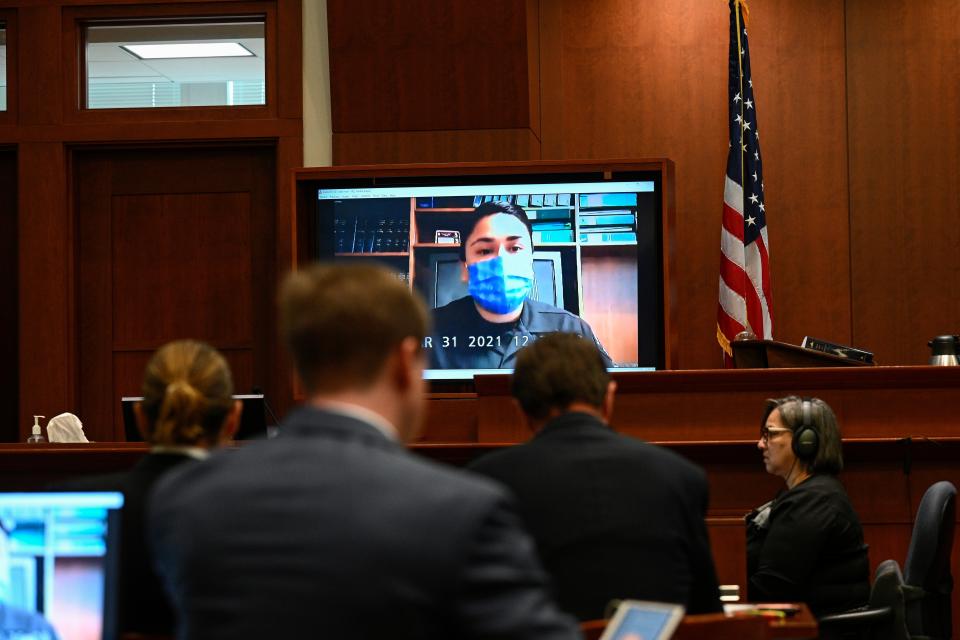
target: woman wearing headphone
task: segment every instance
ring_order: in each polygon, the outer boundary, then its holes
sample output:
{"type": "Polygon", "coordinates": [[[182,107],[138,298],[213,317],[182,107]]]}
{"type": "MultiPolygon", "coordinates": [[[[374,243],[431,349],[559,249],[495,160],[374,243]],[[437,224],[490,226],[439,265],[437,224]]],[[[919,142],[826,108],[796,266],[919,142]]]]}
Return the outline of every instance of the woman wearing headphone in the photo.
{"type": "Polygon", "coordinates": [[[775,601],[806,602],[816,617],[867,605],[869,594],[869,563],[860,522],[837,475],[842,468],[841,438],[835,415],[828,405],[819,399],[791,396],[767,401],[757,446],[762,452],[766,472],[784,478],[786,490],[747,516],[747,596],[750,602],[775,601]]]}

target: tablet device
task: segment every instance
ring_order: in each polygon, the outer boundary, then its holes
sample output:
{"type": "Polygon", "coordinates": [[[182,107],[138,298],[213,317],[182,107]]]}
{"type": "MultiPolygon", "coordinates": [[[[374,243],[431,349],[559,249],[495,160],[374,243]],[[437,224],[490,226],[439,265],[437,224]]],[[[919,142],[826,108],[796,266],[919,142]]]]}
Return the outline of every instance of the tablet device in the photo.
{"type": "Polygon", "coordinates": [[[674,604],[647,601],[625,600],[620,605],[604,632],[600,640],[669,640],[684,616],[684,607],[674,604]]]}

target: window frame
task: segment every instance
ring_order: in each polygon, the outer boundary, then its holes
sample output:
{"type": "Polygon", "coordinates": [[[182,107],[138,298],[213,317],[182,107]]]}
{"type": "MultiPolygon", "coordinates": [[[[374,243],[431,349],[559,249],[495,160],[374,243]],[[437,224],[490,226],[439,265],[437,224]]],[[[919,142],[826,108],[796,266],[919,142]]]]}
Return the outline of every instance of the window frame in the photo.
{"type": "Polygon", "coordinates": [[[216,2],[167,5],[108,6],[65,8],[63,16],[65,88],[66,107],[65,121],[73,123],[222,120],[271,119],[278,117],[278,60],[276,2],[216,2]],[[264,24],[264,76],[266,105],[146,107],[130,107],[90,109],[86,106],[87,85],[85,28],[90,25],[127,24],[133,22],[145,24],[194,24],[221,20],[248,21],[262,20],[264,24]]]}

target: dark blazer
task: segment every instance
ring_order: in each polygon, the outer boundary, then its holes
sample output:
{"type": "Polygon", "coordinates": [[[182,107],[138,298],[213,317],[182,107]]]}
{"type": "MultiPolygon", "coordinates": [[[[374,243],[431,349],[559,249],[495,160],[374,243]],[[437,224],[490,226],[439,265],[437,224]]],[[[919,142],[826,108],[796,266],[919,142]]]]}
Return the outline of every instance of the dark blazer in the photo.
{"type": "Polygon", "coordinates": [[[146,545],[145,518],[147,499],[151,489],[158,479],[172,469],[194,460],[188,456],[172,453],[152,453],[145,456],[128,472],[81,479],[70,483],[67,487],[72,490],[97,491],[121,491],[124,495],[124,505],[121,517],[120,573],[118,594],[119,628],[122,633],[171,634],[174,628],[173,614],[160,580],[156,574],[146,545]]]}
{"type": "Polygon", "coordinates": [[[866,605],[870,590],[868,552],[864,541],[862,527],[839,480],[833,475],[815,475],[775,498],[765,516],[758,510],[747,517],[748,597],[750,601],[805,601],[817,617],[866,605]]]}
{"type": "Polygon", "coordinates": [[[348,638],[530,638],[563,639],[580,637],[575,622],[558,611],[545,590],[546,576],[536,558],[532,540],[524,533],[505,493],[493,483],[416,457],[371,425],[350,417],[309,407],[298,410],[281,426],[278,438],[250,443],[238,451],[214,454],[209,460],[164,478],[151,499],[150,524],[159,568],[180,616],[179,639],[348,638]]]}
{"type": "Polygon", "coordinates": [[[543,564],[554,580],[560,607],[583,620],[600,618],[609,600],[628,598],[681,603],[691,614],[721,610],[717,581],[704,519],[708,501],[708,489],[704,471],[678,455],[642,441],[617,434],[597,418],[585,413],[568,413],[549,422],[529,443],[490,454],[471,465],[471,469],[501,481],[516,494],[521,516],[535,538],[543,564]]]}

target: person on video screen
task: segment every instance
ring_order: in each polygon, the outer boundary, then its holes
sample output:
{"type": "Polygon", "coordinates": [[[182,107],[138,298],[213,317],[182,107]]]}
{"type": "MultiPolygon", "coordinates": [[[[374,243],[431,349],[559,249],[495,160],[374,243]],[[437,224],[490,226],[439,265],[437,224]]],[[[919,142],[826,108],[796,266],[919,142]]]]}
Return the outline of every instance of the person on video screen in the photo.
{"type": "Polygon", "coordinates": [[[530,298],[534,280],[532,235],[530,222],[523,207],[503,202],[487,202],[476,208],[461,231],[460,255],[463,281],[468,283],[469,294],[434,310],[434,331],[429,345],[433,369],[487,369],[512,368],[518,351],[541,335],[556,332],[574,333],[593,341],[599,348],[607,366],[612,366],[612,361],[595,336],[590,326],[580,317],[563,309],[530,298]]]}

